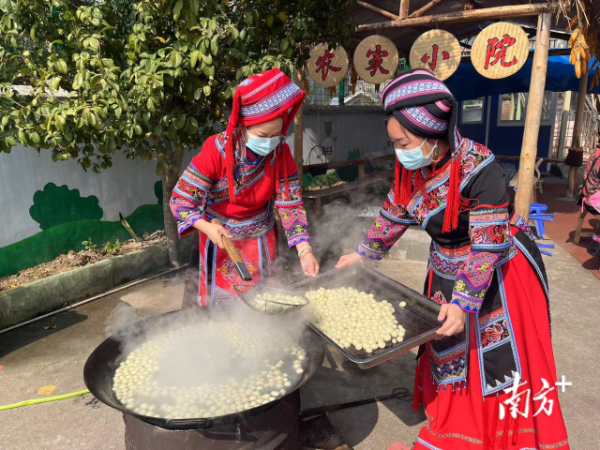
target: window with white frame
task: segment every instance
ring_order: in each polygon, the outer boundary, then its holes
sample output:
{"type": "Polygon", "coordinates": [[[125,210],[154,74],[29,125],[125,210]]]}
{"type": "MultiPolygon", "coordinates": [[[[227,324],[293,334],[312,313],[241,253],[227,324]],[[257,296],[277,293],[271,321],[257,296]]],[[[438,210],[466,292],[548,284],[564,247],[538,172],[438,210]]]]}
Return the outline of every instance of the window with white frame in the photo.
{"type": "MultiPolygon", "coordinates": [[[[500,96],[498,116],[498,126],[516,126],[523,125],[525,120],[528,97],[527,93],[511,93],[509,94],[504,94],[500,96]]],[[[552,92],[545,92],[543,99],[542,105],[541,124],[546,125],[551,124],[554,96],[552,92]]]]}
{"type": "Polygon", "coordinates": [[[523,123],[525,118],[526,98],[526,93],[511,93],[509,94],[504,94],[500,97],[499,108],[499,125],[515,126],[523,123]]]}
{"type": "Polygon", "coordinates": [[[481,97],[477,99],[467,100],[463,101],[461,105],[461,124],[467,125],[478,124],[482,124],[484,115],[484,97],[481,97]]]}

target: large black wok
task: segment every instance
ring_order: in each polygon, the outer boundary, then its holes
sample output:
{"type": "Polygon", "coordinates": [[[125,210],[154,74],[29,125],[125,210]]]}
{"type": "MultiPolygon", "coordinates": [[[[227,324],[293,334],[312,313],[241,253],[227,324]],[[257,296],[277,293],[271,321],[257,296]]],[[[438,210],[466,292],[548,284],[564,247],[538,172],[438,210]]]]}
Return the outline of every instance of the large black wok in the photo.
{"type": "MultiPolygon", "coordinates": [[[[166,319],[170,321],[179,315],[183,318],[189,319],[190,314],[197,314],[203,317],[210,316],[209,309],[202,308],[195,310],[176,311],[152,317],[133,324],[110,337],[100,344],[89,357],[84,367],[84,381],[87,387],[96,398],[107,405],[151,424],[168,429],[180,429],[209,428],[237,423],[258,415],[279,403],[281,399],[238,413],[215,417],[186,419],[164,419],[145,416],[138,414],[121,404],[112,389],[115,372],[119,366],[136,347],[135,343],[142,344],[147,331],[166,319]],[[124,344],[124,335],[129,341],[126,349],[124,344]]],[[[307,350],[307,358],[304,373],[294,389],[301,387],[321,366],[324,358],[324,342],[308,327],[301,337],[300,345],[307,350]]],[[[278,320],[275,316],[272,320],[278,320]]]]}

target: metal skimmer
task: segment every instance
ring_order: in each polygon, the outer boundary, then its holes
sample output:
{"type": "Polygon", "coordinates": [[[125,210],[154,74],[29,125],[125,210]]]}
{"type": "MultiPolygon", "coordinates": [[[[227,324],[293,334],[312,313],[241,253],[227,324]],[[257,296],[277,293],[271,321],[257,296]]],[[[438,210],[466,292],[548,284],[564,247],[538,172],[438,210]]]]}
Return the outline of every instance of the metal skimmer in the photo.
{"type": "Polygon", "coordinates": [[[302,295],[298,295],[282,289],[259,286],[251,285],[234,285],[233,287],[240,299],[250,307],[255,310],[264,314],[271,315],[277,315],[288,314],[303,307],[308,305],[310,301],[302,295]],[[285,299],[280,297],[286,297],[285,299]]]}

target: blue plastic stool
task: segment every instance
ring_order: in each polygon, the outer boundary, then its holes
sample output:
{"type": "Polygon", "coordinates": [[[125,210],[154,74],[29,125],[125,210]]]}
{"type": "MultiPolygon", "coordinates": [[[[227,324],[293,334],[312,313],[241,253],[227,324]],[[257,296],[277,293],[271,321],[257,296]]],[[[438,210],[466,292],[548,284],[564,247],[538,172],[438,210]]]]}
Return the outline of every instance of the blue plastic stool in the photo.
{"type": "Polygon", "coordinates": [[[541,244],[537,243],[538,248],[540,249],[540,253],[544,254],[548,256],[553,256],[551,255],[553,254],[548,251],[542,249],[546,248],[551,248],[551,249],[555,248],[555,245],[553,244],[541,244]]]}
{"type": "MultiPolygon", "coordinates": [[[[534,222],[538,240],[543,240],[545,235],[545,229],[544,222],[551,222],[556,215],[555,213],[546,213],[548,206],[544,204],[532,203],[530,206],[530,211],[529,220],[534,222]]],[[[555,244],[544,244],[536,243],[541,253],[552,257],[552,253],[543,249],[551,249],[555,248],[555,244]]]]}
{"type": "Polygon", "coordinates": [[[546,204],[532,203],[530,206],[530,212],[529,219],[534,222],[538,239],[544,239],[545,231],[544,222],[551,222],[553,217],[557,216],[555,213],[551,214],[545,212],[548,208],[546,204]]]}

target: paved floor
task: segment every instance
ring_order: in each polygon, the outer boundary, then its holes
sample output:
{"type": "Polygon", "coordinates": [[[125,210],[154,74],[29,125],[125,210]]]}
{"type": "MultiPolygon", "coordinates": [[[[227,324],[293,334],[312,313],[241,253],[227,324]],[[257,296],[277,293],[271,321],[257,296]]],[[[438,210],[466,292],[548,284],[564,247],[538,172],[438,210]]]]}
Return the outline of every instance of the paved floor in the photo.
{"type": "MultiPolygon", "coordinates": [[[[88,354],[113,330],[140,318],[180,308],[185,274],[179,273],[153,280],[58,316],[0,335],[0,405],[38,397],[37,390],[43,385],[56,385],[56,395],[83,389],[82,369],[88,354]]],[[[600,320],[597,304],[600,283],[564,250],[559,247],[547,261],[552,293],[554,342],[559,377],[564,374],[574,385],[560,396],[573,450],[595,450],[600,448],[600,412],[600,389],[595,376],[600,370],[594,331],[600,320]]],[[[31,406],[0,412],[0,450],[64,449],[124,450],[122,418],[119,413],[99,403],[89,394],[78,398],[31,406]]],[[[362,371],[344,361],[332,349],[322,368],[302,390],[303,408],[356,400],[390,393],[394,387],[405,387],[412,390],[415,354],[406,354],[368,371],[362,371]]],[[[383,450],[394,441],[413,442],[424,420],[422,413],[412,411],[410,402],[392,400],[334,413],[330,419],[348,444],[360,450],[383,450]]],[[[419,291],[425,272],[425,263],[389,260],[379,269],[419,291]]]]}
{"type": "MultiPolygon", "coordinates": [[[[538,202],[549,205],[548,212],[552,213],[556,213],[556,217],[550,222],[545,223],[546,234],[554,241],[570,253],[583,267],[591,272],[596,278],[600,279],[600,259],[590,256],[587,252],[587,247],[591,241],[591,237],[582,237],[579,244],[574,244],[574,238],[577,221],[582,207],[576,205],[574,201],[565,199],[566,187],[564,182],[559,184],[544,184],[544,194],[538,194],[538,202]]],[[[599,225],[600,219],[589,214],[585,217],[583,232],[593,232],[599,225]]]]}

